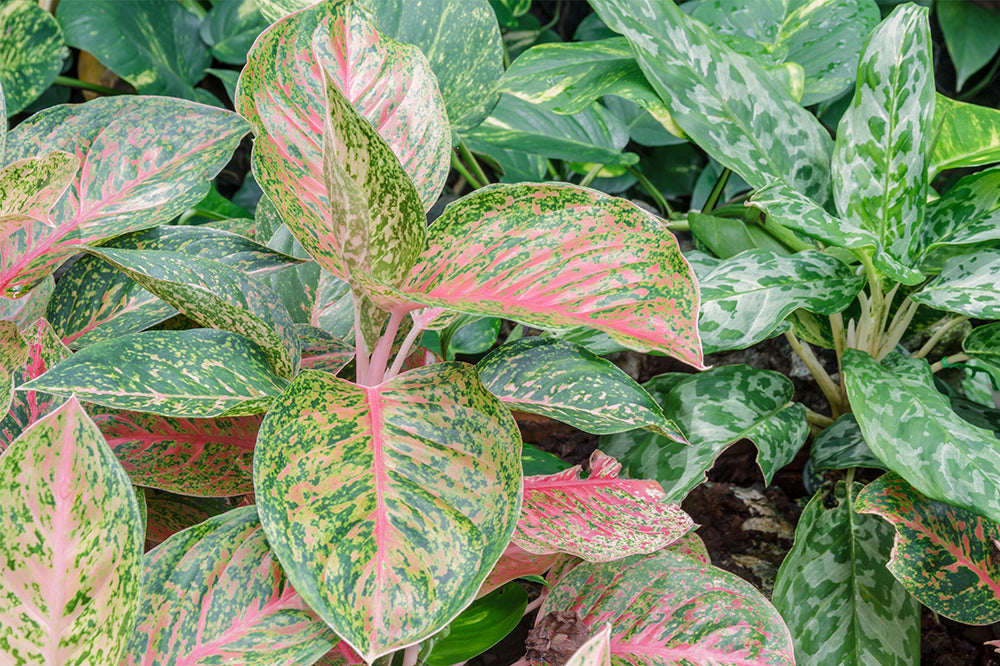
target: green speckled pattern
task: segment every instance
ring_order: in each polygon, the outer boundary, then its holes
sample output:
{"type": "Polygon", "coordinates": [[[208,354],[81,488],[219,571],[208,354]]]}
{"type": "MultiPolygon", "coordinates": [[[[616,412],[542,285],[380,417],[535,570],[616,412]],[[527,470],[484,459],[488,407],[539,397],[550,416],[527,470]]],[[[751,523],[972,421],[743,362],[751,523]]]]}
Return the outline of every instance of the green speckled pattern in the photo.
{"type": "Polygon", "coordinates": [[[22,228],[27,228],[37,221],[52,226],[48,213],[67,189],[75,177],[80,165],[76,157],[62,151],[55,151],[42,157],[18,160],[0,169],[0,241],[22,228]]]}
{"type": "Polygon", "coordinates": [[[938,277],[926,285],[918,292],[911,295],[912,300],[927,305],[935,309],[988,319],[1000,319],[1000,250],[985,250],[957,256],[946,261],[938,277]]]}
{"type": "Polygon", "coordinates": [[[6,99],[6,109],[0,108],[0,118],[4,119],[21,111],[42,94],[62,71],[63,62],[69,54],[63,40],[63,35],[59,25],[50,13],[31,0],[8,0],[0,6],[0,34],[4,35],[0,47],[0,79],[6,99]]]}
{"type": "Polygon", "coordinates": [[[929,177],[934,177],[944,169],[989,164],[1000,161],[1000,110],[970,103],[958,102],[938,93],[936,97],[933,126],[937,135],[929,161],[929,177]]]}

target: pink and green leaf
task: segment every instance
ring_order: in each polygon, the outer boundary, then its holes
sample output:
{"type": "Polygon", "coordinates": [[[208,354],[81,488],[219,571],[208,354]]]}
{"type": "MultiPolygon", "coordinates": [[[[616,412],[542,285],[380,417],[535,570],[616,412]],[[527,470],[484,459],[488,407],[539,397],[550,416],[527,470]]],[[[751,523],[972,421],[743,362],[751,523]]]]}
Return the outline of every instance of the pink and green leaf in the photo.
{"type": "Polygon", "coordinates": [[[509,411],[481,385],[472,366],[456,362],[415,369],[375,387],[362,387],[321,372],[303,371],[269,410],[259,433],[254,465],[255,489],[261,520],[272,547],[297,591],[367,661],[432,635],[457,615],[472,599],[508,543],[516,521],[521,489],[520,438],[509,411]]]}
{"type": "Polygon", "coordinates": [[[29,351],[27,343],[14,322],[3,320],[0,324],[0,413],[5,413],[9,410],[13,394],[14,382],[14,372],[27,362],[29,351]]]}
{"type": "Polygon", "coordinates": [[[0,242],[25,225],[36,221],[50,224],[48,213],[72,182],[80,166],[76,156],[60,151],[56,151],[42,157],[29,157],[0,168],[0,242]]]}
{"type": "Polygon", "coordinates": [[[695,531],[691,531],[672,543],[665,549],[676,553],[690,557],[706,565],[711,565],[711,560],[704,542],[695,531]]]}
{"type": "Polygon", "coordinates": [[[141,516],[131,483],[97,429],[74,397],[24,432],[0,457],[0,561],[5,562],[0,584],[0,652],[14,663],[47,666],[117,664],[131,631],[139,603],[142,545],[141,516]]]}
{"type": "Polygon", "coordinates": [[[195,417],[238,416],[263,413],[288,382],[272,372],[263,350],[242,336],[212,328],[180,331],[151,331],[126,335],[85,348],[19,389],[67,396],[76,393],[82,399],[107,407],[185,418],[195,417]]]}
{"type": "Polygon", "coordinates": [[[892,524],[896,531],[891,557],[887,566],[896,578],[922,603],[937,613],[965,624],[984,625],[1000,621],[1000,564],[996,555],[1000,537],[1000,526],[964,509],[926,498],[899,476],[890,472],[868,485],[858,496],[856,507],[858,512],[876,514],[892,524]]]}
{"type": "Polygon", "coordinates": [[[355,351],[354,347],[340,340],[323,330],[306,324],[297,324],[295,328],[298,335],[302,356],[299,367],[303,370],[321,370],[335,375],[354,359],[355,351]]]}
{"type": "Polygon", "coordinates": [[[611,635],[611,624],[606,624],[600,629],[570,657],[564,666],[611,666],[611,655],[610,651],[611,635]]]}
{"type": "Polygon", "coordinates": [[[542,575],[549,570],[559,557],[558,553],[537,554],[526,551],[512,541],[507,547],[483,583],[478,593],[480,597],[498,588],[508,582],[522,577],[542,575]]]}
{"type": "Polygon", "coordinates": [[[122,666],[137,666],[158,663],[189,664],[236,663],[252,666],[312,664],[340,640],[293,589],[268,545],[254,507],[244,507],[227,512],[173,536],[143,557],[143,596],[136,623],[122,666]]]}
{"type": "Polygon", "coordinates": [[[136,229],[150,227],[175,217],[203,197],[208,181],[226,164],[247,128],[245,122],[232,112],[172,98],[123,96],[100,98],[85,105],[58,105],[36,114],[9,133],[5,164],[57,150],[72,154],[82,166],[67,191],[49,213],[50,223],[36,222],[20,229],[0,244],[0,292],[11,297],[25,293],[74,252],[77,245],[89,244],[136,229]]]}
{"type": "Polygon", "coordinates": [[[144,493],[146,500],[147,513],[146,530],[146,545],[150,548],[162,543],[172,535],[188,528],[202,523],[212,517],[232,510],[232,506],[219,499],[182,496],[170,493],[146,489],[144,493]]]}
{"type": "Polygon", "coordinates": [[[693,558],[666,551],[649,555],[639,555],[607,563],[582,563],[564,575],[550,592],[539,612],[539,618],[555,611],[574,612],[595,633],[606,624],[611,624],[611,663],[632,665],[687,664],[739,664],[743,666],[792,666],[794,662],[791,637],[780,616],[763,595],[747,582],[723,570],[701,564],[693,558]]]}
{"type": "Polygon", "coordinates": [[[624,479],[618,477],[621,466],[616,460],[596,450],[590,458],[591,473],[587,479],[581,478],[582,467],[576,466],[553,475],[525,477],[521,512],[512,541],[527,552],[541,554],[566,552],[591,562],[609,561],[632,555],[650,553],[664,548],[694,528],[694,522],[679,506],[665,501],[666,495],[657,481],[624,479]]]}
{"type": "Polygon", "coordinates": [[[21,329],[26,328],[29,324],[46,315],[46,308],[54,290],[55,282],[51,275],[41,281],[38,285],[14,301],[0,296],[0,319],[15,321],[21,329]]]}

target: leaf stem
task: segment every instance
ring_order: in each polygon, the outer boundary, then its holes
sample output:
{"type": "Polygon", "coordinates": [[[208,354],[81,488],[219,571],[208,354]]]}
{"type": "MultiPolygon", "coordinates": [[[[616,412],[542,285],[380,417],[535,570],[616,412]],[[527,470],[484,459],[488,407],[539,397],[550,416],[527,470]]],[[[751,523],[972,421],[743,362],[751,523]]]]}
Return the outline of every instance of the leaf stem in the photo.
{"type": "Polygon", "coordinates": [[[579,183],[580,187],[588,187],[603,169],[605,165],[601,164],[597,164],[583,177],[579,183]]]}
{"type": "Polygon", "coordinates": [[[123,91],[83,81],[70,77],[60,75],[54,79],[53,84],[61,86],[90,91],[109,96],[136,94],[128,91],[123,91]]]}
{"type": "Polygon", "coordinates": [[[402,657],[401,666],[417,666],[420,646],[419,643],[404,648],[402,657]]]}
{"type": "Polygon", "coordinates": [[[650,180],[643,174],[641,170],[634,166],[627,166],[628,172],[632,174],[643,189],[647,192],[657,205],[660,211],[662,217],[667,217],[673,215],[673,211],[666,199],[650,180]]]}
{"type": "Polygon", "coordinates": [[[484,186],[490,184],[490,180],[475,156],[464,141],[460,141],[459,146],[459,150],[462,158],[469,166],[476,177],[484,186]]]}
{"type": "Polygon", "coordinates": [[[424,330],[424,328],[415,322],[410,330],[405,337],[390,368],[385,374],[384,379],[387,380],[394,378],[399,374],[405,361],[408,356],[413,345],[424,330]]]}
{"type": "Polygon", "coordinates": [[[830,405],[835,418],[843,413],[839,388],[823,367],[821,363],[812,351],[808,344],[800,342],[792,332],[788,331],[784,335],[793,350],[808,368],[830,405]]]}
{"type": "Polygon", "coordinates": [[[451,167],[461,175],[475,189],[483,188],[483,184],[478,181],[469,171],[456,154],[453,152],[451,156],[451,167]]]}
{"type": "Polygon", "coordinates": [[[359,299],[356,294],[352,293],[354,306],[354,325],[356,352],[356,382],[361,385],[366,385],[369,367],[369,357],[366,343],[360,321],[360,312],[361,308],[359,299]]]}
{"type": "Polygon", "coordinates": [[[964,353],[959,353],[946,357],[930,366],[931,372],[935,373],[953,364],[963,362],[971,359],[971,357],[964,353]]]}
{"type": "Polygon", "coordinates": [[[792,250],[796,252],[807,250],[815,250],[816,246],[800,239],[794,232],[777,222],[769,216],[765,215],[763,223],[759,223],[770,235],[792,250]]]}
{"type": "Polygon", "coordinates": [[[825,429],[834,423],[834,419],[821,414],[807,407],[806,408],[806,420],[809,425],[816,426],[821,429],[825,429]]]}
{"type": "Polygon", "coordinates": [[[706,214],[714,210],[722,197],[726,186],[731,176],[732,172],[728,167],[723,169],[703,207],[701,212],[706,214]]]}
{"type": "Polygon", "coordinates": [[[372,353],[369,366],[368,385],[373,385],[383,382],[386,372],[386,365],[397,333],[403,318],[409,313],[405,308],[392,309],[384,334],[380,338],[372,353]]]}
{"type": "Polygon", "coordinates": [[[944,321],[940,326],[921,348],[910,356],[914,358],[923,358],[927,356],[944,336],[952,329],[970,319],[968,316],[961,316],[956,318],[944,321]]]}
{"type": "Polygon", "coordinates": [[[880,360],[890,353],[900,342],[905,334],[917,311],[919,304],[906,297],[901,304],[888,327],[885,334],[876,360],[880,360]]]}

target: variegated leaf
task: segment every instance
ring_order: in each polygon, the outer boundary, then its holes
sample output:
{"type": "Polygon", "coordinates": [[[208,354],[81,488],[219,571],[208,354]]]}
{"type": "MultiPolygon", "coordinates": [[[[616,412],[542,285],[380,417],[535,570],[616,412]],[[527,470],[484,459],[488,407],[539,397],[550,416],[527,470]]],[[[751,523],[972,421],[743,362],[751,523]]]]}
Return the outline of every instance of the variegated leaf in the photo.
{"type": "Polygon", "coordinates": [[[537,554],[526,551],[512,541],[506,548],[481,586],[477,596],[481,597],[498,588],[506,583],[521,577],[537,576],[547,572],[561,555],[555,553],[543,554],[537,554]]]}
{"type": "Polygon", "coordinates": [[[298,369],[300,353],[297,336],[290,316],[282,303],[266,284],[222,263],[183,253],[147,250],[126,250],[102,247],[88,249],[88,253],[101,258],[125,273],[137,283],[200,325],[240,334],[259,346],[278,375],[290,379],[298,369]]]}
{"type": "Polygon", "coordinates": [[[50,12],[30,0],[10,0],[0,5],[0,34],[4,35],[0,49],[0,78],[6,97],[6,109],[1,109],[4,119],[21,111],[42,94],[62,71],[63,61],[69,56],[60,27],[50,12]]]}
{"type": "Polygon", "coordinates": [[[143,594],[140,609],[122,666],[156,663],[191,664],[237,663],[249,666],[312,664],[340,640],[294,590],[269,547],[254,506],[234,509],[171,537],[143,558],[143,594]]]}
{"type": "Polygon", "coordinates": [[[829,161],[831,142],[826,131],[814,116],[802,108],[778,82],[749,57],[733,52],[709,27],[685,14],[670,0],[593,0],[592,5],[608,26],[626,37],[642,70],[669,110],[674,121],[690,138],[718,161],[738,174],[756,189],[775,179],[782,179],[798,191],[819,202],[829,199],[829,161]]]}
{"type": "Polygon", "coordinates": [[[699,299],[693,274],[663,222],[624,200],[566,184],[488,186],[449,206],[428,230],[428,246],[399,290],[410,301],[474,314],[504,317],[542,328],[557,329],[583,325],[603,331],[622,344],[639,351],[660,350],[698,368],[703,362],[695,322],[699,299]]]}
{"type": "Polygon", "coordinates": [[[1000,173],[1000,169],[995,168],[966,176],[960,180],[939,198],[928,205],[926,220],[922,230],[922,244],[926,254],[943,245],[969,245],[1000,239],[1000,173]]]}
{"type": "Polygon", "coordinates": [[[970,424],[955,413],[944,396],[935,390],[929,366],[924,359],[910,359],[895,353],[888,355],[880,364],[864,352],[848,349],[843,356],[843,369],[848,397],[867,443],[877,457],[925,496],[966,509],[995,522],[1000,522],[1000,442],[991,431],[970,424]]]}
{"type": "Polygon", "coordinates": [[[600,449],[621,462],[630,477],[657,479],[667,492],[666,501],[679,502],[693,488],[705,480],[704,475],[722,450],[742,438],[752,439],[758,447],[758,464],[763,471],[765,482],[770,483],[774,473],[793,459],[808,435],[804,406],[790,402],[793,392],[792,383],[781,374],[740,365],[732,365],[712,369],[692,376],[678,383],[669,375],[660,375],[643,386],[664,408],[664,414],[681,427],[691,445],[679,443],[648,431],[638,430],[602,437],[600,449]]]}
{"type": "Polygon", "coordinates": [[[142,522],[132,485],[97,429],[74,397],[24,432],[0,457],[0,559],[4,564],[4,574],[0,579],[0,652],[13,664],[64,666],[118,663],[134,623],[139,602],[142,543],[142,522]]]}
{"type": "MultiPolygon", "coordinates": [[[[27,327],[22,335],[28,346],[27,362],[13,372],[13,385],[17,387],[40,376],[57,363],[70,356],[70,350],[63,345],[56,334],[44,319],[39,319],[27,327]]],[[[9,410],[0,422],[0,453],[25,429],[64,402],[66,398],[28,391],[14,391],[9,410]]]]}
{"type": "Polygon", "coordinates": [[[692,519],[675,504],[668,503],[664,492],[657,482],[617,478],[621,463],[596,450],[590,458],[590,475],[585,479],[581,478],[582,467],[576,466],[553,475],[526,477],[524,481],[524,497],[513,543],[530,553],[542,554],[564,552],[591,562],[604,562],[642,553],[649,553],[662,549],[695,527],[692,519]]]}
{"type": "Polygon", "coordinates": [[[0,319],[16,322],[20,329],[25,329],[31,323],[45,316],[47,304],[52,295],[55,284],[53,277],[49,276],[41,281],[37,286],[18,299],[12,300],[0,297],[0,319]]]}
{"type": "Polygon", "coordinates": [[[355,348],[321,329],[305,324],[298,324],[294,327],[297,333],[302,354],[300,365],[301,370],[321,370],[335,375],[354,359],[355,348]]]}
{"type": "Polygon", "coordinates": [[[810,461],[814,469],[844,469],[852,467],[863,467],[885,469],[884,465],[871,451],[866,442],[854,415],[849,413],[838,418],[815,438],[810,448],[810,461]]]}
{"type": "Polygon", "coordinates": [[[230,511],[233,507],[224,500],[183,496],[165,492],[147,489],[143,492],[146,497],[147,515],[146,543],[148,548],[154,547],[178,532],[202,523],[212,517],[230,511]]]}
{"type": "Polygon", "coordinates": [[[481,385],[472,366],[455,362],[415,369],[375,387],[358,386],[325,373],[309,371],[300,374],[269,411],[260,430],[254,462],[254,477],[258,507],[267,537],[294,586],[314,609],[367,661],[436,633],[470,602],[506,546],[515,526],[521,491],[520,438],[508,410],[481,385]]]}
{"type": "Polygon", "coordinates": [[[313,666],[366,666],[366,663],[348,644],[341,640],[325,655],[319,660],[315,662],[313,666]]]}
{"type": "Polygon", "coordinates": [[[855,513],[854,502],[848,498],[845,484],[841,482],[836,485],[836,506],[828,509],[822,492],[815,495],[804,510],[796,528],[795,543],[778,570],[772,601],[792,631],[797,666],[868,664],[908,666],[920,662],[920,605],[885,569],[891,545],[891,533],[881,521],[855,513]]]}
{"type": "Polygon", "coordinates": [[[1000,250],[982,250],[975,253],[960,255],[947,260],[944,265],[939,276],[910,297],[913,300],[937,309],[978,317],[993,319],[1000,318],[1000,250]]]}
{"type": "Polygon", "coordinates": [[[329,0],[285,18],[264,31],[251,50],[237,89],[236,109],[253,124],[257,138],[255,161],[258,180],[275,202],[285,220],[307,219],[312,227],[329,216],[322,178],[322,144],[324,116],[327,107],[323,76],[328,75],[363,117],[369,120],[392,149],[415,186],[426,210],[436,201],[448,172],[451,137],[443,102],[427,60],[417,48],[386,37],[377,31],[373,18],[357,3],[329,0]],[[258,153],[267,149],[267,158],[258,153]]]}
{"type": "Polygon", "coordinates": [[[529,337],[507,343],[484,357],[476,366],[484,386],[512,409],[548,416],[589,433],[608,434],[642,427],[683,442],[683,436],[674,424],[664,418],[660,406],[626,373],[610,362],[573,343],[544,337],[529,337]]]}
{"type": "Polygon", "coordinates": [[[51,107],[29,118],[9,134],[4,164],[60,149],[76,156],[82,166],[69,189],[49,213],[53,228],[39,222],[16,232],[0,246],[0,294],[17,297],[32,287],[75,251],[74,245],[93,243],[132,230],[151,227],[175,217],[202,198],[208,181],[225,165],[248,126],[233,112],[171,98],[123,96],[100,98],[85,105],[64,105],[51,107]]]}
{"type": "Polygon", "coordinates": [[[611,666],[610,642],[611,638],[611,624],[606,624],[593,635],[589,640],[576,650],[567,662],[565,666],[611,666]]]}
{"type": "Polygon", "coordinates": [[[639,555],[607,563],[583,563],[566,573],[550,592],[539,612],[539,618],[556,611],[576,613],[593,633],[607,623],[611,624],[611,663],[641,666],[659,664],[739,664],[747,666],[790,666],[794,664],[791,638],[779,614],[753,586],[732,574],[700,563],[692,558],[667,551],[648,555],[639,555]]]}
{"type": "Polygon", "coordinates": [[[958,101],[935,94],[933,148],[928,164],[929,177],[933,178],[945,169],[976,166],[1000,162],[1000,110],[958,101]]]}
{"type": "Polygon", "coordinates": [[[257,431],[263,418],[259,415],[240,417],[218,417],[213,419],[177,418],[91,406],[88,411],[134,484],[169,491],[177,494],[210,497],[230,497],[252,492],[252,460],[257,431]]]}
{"type": "Polygon", "coordinates": [[[236,416],[263,413],[288,382],[273,373],[262,350],[242,336],[212,328],[180,331],[152,331],[126,335],[85,348],[19,389],[63,395],[77,394],[81,399],[108,407],[185,418],[191,417],[236,416]]]}
{"type": "MultiPolygon", "coordinates": [[[[11,406],[14,384],[14,372],[20,368],[27,362],[29,355],[28,343],[21,334],[15,322],[3,320],[0,324],[0,414],[6,414],[11,406]]],[[[0,445],[0,450],[4,449],[0,445]]]]}
{"type": "Polygon", "coordinates": [[[1000,366],[1000,321],[974,328],[962,342],[963,351],[972,357],[1000,366]]]}
{"type": "Polygon", "coordinates": [[[694,559],[705,565],[711,565],[711,560],[704,542],[693,530],[671,544],[665,549],[694,559]]]}
{"type": "Polygon", "coordinates": [[[61,151],[56,151],[42,157],[30,157],[9,164],[0,170],[0,243],[18,230],[39,222],[51,225],[48,213],[69,186],[80,166],[75,156],[61,151]]]}
{"type": "Polygon", "coordinates": [[[702,303],[698,326],[707,352],[744,348],[777,334],[784,318],[799,308],[822,314],[835,314],[845,309],[864,286],[865,279],[839,260],[829,255],[809,250],[786,257],[769,250],[749,250],[724,261],[699,280],[702,303]]]}
{"type": "Polygon", "coordinates": [[[907,267],[914,267],[920,251],[920,232],[924,217],[928,184],[927,173],[935,98],[928,10],[913,4],[899,5],[870,36],[858,68],[857,85],[853,102],[839,123],[833,158],[836,203],[839,214],[853,225],[870,231],[880,242],[885,251],[907,267]]]}

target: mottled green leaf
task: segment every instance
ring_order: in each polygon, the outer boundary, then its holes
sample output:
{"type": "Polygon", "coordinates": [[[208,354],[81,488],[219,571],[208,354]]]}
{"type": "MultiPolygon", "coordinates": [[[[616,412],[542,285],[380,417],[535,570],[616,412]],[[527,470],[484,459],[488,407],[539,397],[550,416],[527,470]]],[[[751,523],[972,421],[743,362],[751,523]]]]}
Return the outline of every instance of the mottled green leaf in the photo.
{"type": "Polygon", "coordinates": [[[521,485],[520,438],[508,410],[481,385],[472,366],[448,362],[414,370],[374,387],[362,387],[321,372],[302,372],[270,409],[260,430],[254,464],[256,499],[266,534],[288,577],[313,609],[369,662],[375,657],[431,635],[448,623],[468,604],[509,541],[515,525],[521,485]]]}
{"type": "Polygon", "coordinates": [[[146,539],[147,547],[151,548],[161,543],[176,533],[201,523],[214,516],[230,511],[233,507],[226,500],[184,496],[148,489],[144,491],[147,507],[147,522],[146,539]]]}
{"type": "Polygon", "coordinates": [[[332,374],[336,374],[355,358],[355,348],[323,330],[306,324],[296,324],[295,329],[298,337],[302,355],[300,365],[301,370],[321,370],[332,374]]]}
{"type": "Polygon", "coordinates": [[[858,68],[857,85],[853,101],[838,126],[832,166],[837,210],[852,226],[868,230],[879,240],[884,250],[907,267],[914,266],[920,251],[920,234],[927,197],[929,152],[935,99],[930,33],[926,9],[913,4],[901,5],[871,34],[858,68]]]}
{"type": "Polygon", "coordinates": [[[141,518],[132,485],[99,432],[75,398],[71,399],[23,433],[0,457],[0,561],[4,561],[4,574],[0,579],[0,651],[11,663],[45,666],[83,666],[118,663],[134,623],[139,602],[142,547],[141,518]]]}
{"type": "Polygon", "coordinates": [[[699,280],[702,302],[699,327],[706,350],[713,351],[744,348],[776,334],[785,318],[799,308],[822,314],[834,314],[846,308],[865,284],[865,279],[833,256],[809,250],[785,257],[768,250],[750,250],[722,262],[699,280]]]}
{"type": "Polygon", "coordinates": [[[476,364],[480,377],[486,387],[512,409],[544,415],[569,424],[578,429],[595,434],[608,434],[643,427],[668,437],[684,440],[676,426],[663,418],[662,409],[634,380],[612,363],[573,343],[544,337],[520,338],[495,350],[476,364]]]}
{"type": "Polygon", "coordinates": [[[77,394],[81,399],[116,409],[125,409],[181,418],[248,415],[263,412],[288,383],[271,371],[264,353],[258,347],[241,336],[209,328],[182,331],[151,331],[126,335],[85,348],[49,370],[46,374],[19,388],[62,395],[77,394]]]}
{"type": "Polygon", "coordinates": [[[10,164],[0,170],[0,242],[20,229],[31,228],[37,221],[52,227],[52,222],[49,218],[49,212],[73,181],[80,166],[75,156],[57,150],[42,157],[34,158],[29,157],[10,164]]]}
{"type": "Polygon", "coordinates": [[[143,558],[143,596],[135,627],[122,666],[151,663],[238,663],[247,666],[273,666],[277,664],[312,664],[340,640],[293,589],[269,547],[254,506],[235,509],[171,537],[143,558]]]}
{"type": "Polygon", "coordinates": [[[963,351],[974,358],[996,365],[1000,364],[1000,321],[975,328],[962,342],[963,351]]]}
{"type": "Polygon", "coordinates": [[[457,318],[454,322],[441,332],[441,336],[448,360],[452,360],[457,354],[464,354],[473,355],[488,352],[496,343],[500,333],[501,321],[500,317],[478,317],[470,315],[465,315],[457,318]]]}
{"type": "Polygon", "coordinates": [[[1000,161],[1000,110],[954,100],[937,93],[935,100],[933,148],[928,165],[929,176],[933,177],[945,169],[988,164],[1000,161]]]}
{"type": "Polygon", "coordinates": [[[993,319],[1000,318],[1000,250],[983,250],[976,253],[956,256],[946,261],[939,276],[911,296],[912,300],[937,309],[973,316],[993,319]]]}
{"type": "Polygon", "coordinates": [[[641,68],[668,108],[674,121],[696,143],[722,164],[740,175],[753,187],[762,187],[774,179],[781,179],[810,198],[822,202],[829,198],[829,165],[831,141],[819,122],[799,105],[778,82],[750,58],[734,52],[707,26],[687,16],[669,0],[593,0],[592,5],[608,26],[626,37],[641,68]]]}
{"type": "Polygon", "coordinates": [[[758,463],[768,484],[775,472],[793,459],[808,435],[804,406],[789,402],[793,393],[792,383],[779,373],[751,368],[742,364],[712,369],[692,376],[678,383],[672,375],[661,375],[644,384],[647,391],[663,406],[665,415],[679,426],[691,444],[678,443],[648,431],[638,430],[602,437],[600,449],[622,462],[627,473],[634,478],[650,478],[658,480],[667,492],[667,501],[681,501],[693,487],[705,480],[704,475],[722,450],[742,438],[752,439],[758,447],[758,463]]]}
{"type": "Polygon", "coordinates": [[[5,414],[10,409],[14,384],[14,372],[26,363],[29,357],[29,348],[27,342],[21,334],[16,323],[4,320],[0,322],[0,414],[5,414]]]}
{"type": "Polygon", "coordinates": [[[845,414],[837,419],[817,436],[810,448],[810,460],[814,469],[844,469],[854,467],[863,467],[885,469],[885,465],[872,453],[866,442],[854,414],[845,414]]]}
{"type": "Polygon", "coordinates": [[[968,245],[1000,239],[1000,169],[991,169],[966,176],[960,180],[939,198],[928,205],[926,220],[922,230],[922,245],[926,254],[943,245],[968,245]]]}
{"type": "Polygon", "coordinates": [[[973,425],[962,419],[951,409],[946,398],[934,389],[929,365],[922,359],[911,359],[892,353],[879,364],[866,353],[848,348],[843,357],[843,369],[848,396],[866,441],[876,456],[924,495],[966,509],[994,521],[1000,521],[1000,441],[989,431],[973,425]]]}
{"type": "Polygon", "coordinates": [[[671,551],[663,551],[650,555],[640,555],[606,563],[583,563],[563,575],[548,595],[539,612],[539,618],[556,611],[575,612],[594,634],[610,622],[612,663],[648,666],[667,663],[738,664],[749,666],[790,666],[794,663],[791,638],[777,611],[753,586],[732,574],[671,551]]]}
{"type": "Polygon", "coordinates": [[[449,624],[446,636],[435,641],[431,653],[422,661],[429,666],[447,666],[462,663],[486,651],[512,631],[522,619],[528,600],[527,592],[521,584],[511,583],[476,600],[449,624]]]}
{"type": "Polygon", "coordinates": [[[26,292],[77,250],[78,244],[88,244],[133,230],[151,227],[176,217],[203,197],[209,180],[229,161],[232,152],[247,129],[246,123],[234,113],[176,99],[140,96],[118,96],[97,99],[84,105],[62,105],[46,109],[17,126],[9,135],[4,162],[9,164],[28,157],[60,150],[76,156],[82,166],[68,191],[49,213],[53,228],[39,222],[14,234],[0,248],[0,294],[16,297],[26,292]]]}
{"type": "Polygon", "coordinates": [[[879,520],[856,514],[844,482],[836,485],[835,506],[828,507],[822,493],[815,495],[804,510],[796,528],[795,543],[779,569],[772,600],[792,631],[797,666],[867,664],[910,666],[920,662],[920,605],[885,569],[892,541],[890,530],[879,520]]]}
{"type": "Polygon", "coordinates": [[[211,63],[211,54],[200,36],[200,19],[179,3],[158,1],[124,3],[114,0],[67,0],[57,5],[56,16],[65,34],[67,44],[91,53],[116,74],[130,83],[141,93],[147,95],[165,95],[205,102],[213,98],[207,91],[197,91],[194,87],[204,76],[204,71],[211,63]]]}
{"type": "Polygon", "coordinates": [[[988,63],[1000,48],[1000,16],[989,8],[978,5],[972,2],[938,2],[936,6],[936,14],[948,52],[956,70],[956,89],[961,90],[969,77],[988,63]]]}
{"type": "Polygon", "coordinates": [[[209,46],[214,57],[224,63],[243,66],[246,62],[248,52],[257,36],[271,23],[259,13],[255,0],[218,0],[207,13],[202,23],[200,33],[202,40],[209,46]]]}
{"type": "Polygon", "coordinates": [[[983,625],[1000,621],[1000,563],[995,555],[1000,539],[1000,526],[966,510],[926,498],[916,491],[899,476],[890,472],[868,485],[858,496],[856,508],[859,513],[871,513],[882,517],[895,527],[895,538],[888,567],[895,577],[922,603],[937,613],[964,624],[983,625]]]}
{"type": "Polygon", "coordinates": [[[0,47],[0,80],[6,100],[6,107],[3,118],[21,111],[49,87],[62,70],[63,62],[69,54],[63,42],[63,36],[59,25],[50,13],[31,0],[9,0],[0,7],[0,34],[4,35],[0,47]]]}
{"type": "Polygon", "coordinates": [[[55,283],[53,277],[49,276],[43,280],[26,294],[15,300],[9,300],[0,296],[0,319],[15,321],[22,330],[31,323],[44,316],[47,304],[50,299],[54,289],[55,283]]]}
{"type": "Polygon", "coordinates": [[[741,218],[728,218],[690,212],[686,216],[692,232],[697,240],[719,258],[726,259],[746,250],[757,249],[767,250],[781,256],[787,256],[793,253],[790,250],[766,231],[759,225],[747,222],[741,218]]]}

